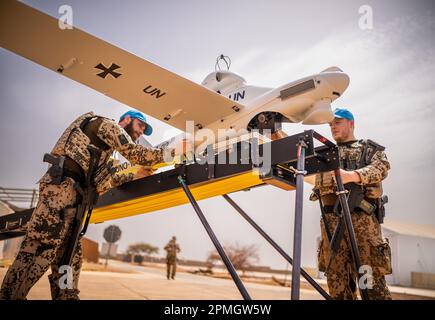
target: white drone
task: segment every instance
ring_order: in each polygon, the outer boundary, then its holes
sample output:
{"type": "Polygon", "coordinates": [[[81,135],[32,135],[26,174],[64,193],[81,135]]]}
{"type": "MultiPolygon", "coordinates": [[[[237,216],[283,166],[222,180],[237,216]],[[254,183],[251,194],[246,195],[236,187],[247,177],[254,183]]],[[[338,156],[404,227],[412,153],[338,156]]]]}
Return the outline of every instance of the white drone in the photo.
{"type": "MultiPolygon", "coordinates": [[[[337,67],[330,67],[321,72],[283,85],[273,89],[248,85],[243,77],[229,71],[230,60],[221,54],[216,63],[216,69],[205,78],[201,85],[195,83],[87,33],[77,28],[69,29],[60,29],[57,19],[17,1],[3,0],[0,4],[0,46],[98,91],[122,103],[130,106],[185,132],[187,122],[192,123],[192,130],[195,134],[194,142],[195,148],[204,147],[209,141],[204,144],[205,131],[213,133],[217,143],[230,138],[235,138],[254,129],[269,129],[273,131],[279,129],[282,122],[288,122],[308,124],[323,124],[332,120],[331,102],[341,96],[348,86],[350,77],[337,67]],[[226,129],[228,133],[224,136],[218,134],[219,129],[226,129]],[[226,62],[227,70],[221,70],[219,63],[226,62]]],[[[158,145],[167,146],[180,138],[175,137],[158,145]]]]}

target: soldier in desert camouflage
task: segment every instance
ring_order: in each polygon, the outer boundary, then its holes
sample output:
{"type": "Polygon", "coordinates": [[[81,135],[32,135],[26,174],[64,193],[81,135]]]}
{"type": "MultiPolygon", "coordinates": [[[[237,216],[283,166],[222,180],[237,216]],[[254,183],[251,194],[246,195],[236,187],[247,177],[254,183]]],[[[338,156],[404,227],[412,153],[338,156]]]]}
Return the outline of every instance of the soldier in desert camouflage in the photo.
{"type": "MultiPolygon", "coordinates": [[[[382,194],[381,181],[386,178],[390,166],[383,148],[370,140],[357,140],[354,135],[354,118],[351,112],[345,109],[336,109],[334,119],[330,124],[332,134],[334,139],[338,144],[341,168],[340,173],[344,184],[354,183],[361,187],[364,194],[364,200],[357,204],[351,215],[361,259],[361,264],[368,267],[372,274],[372,287],[367,287],[368,298],[380,300],[391,299],[391,295],[385,281],[385,275],[391,274],[391,252],[388,242],[382,238],[380,223],[383,217],[379,217],[375,214],[378,201],[382,194]]],[[[330,249],[330,238],[336,227],[338,220],[336,208],[337,198],[336,192],[337,188],[334,173],[330,172],[316,175],[315,187],[310,199],[315,201],[320,199],[324,216],[321,221],[321,239],[318,250],[318,256],[319,270],[326,273],[330,295],[336,299],[356,299],[356,282],[358,278],[353,262],[350,250],[347,232],[339,243],[339,249],[333,254],[330,249]]]]}
{"type": "Polygon", "coordinates": [[[175,279],[177,264],[177,253],[181,251],[181,250],[178,243],[176,243],[176,238],[174,235],[172,238],[164,248],[167,253],[166,259],[167,267],[167,279],[175,279]]]}
{"type": "MultiPolygon", "coordinates": [[[[65,156],[62,179],[56,184],[49,170],[39,181],[39,201],[28,224],[26,235],[16,258],[3,280],[0,295],[0,299],[25,299],[29,291],[50,266],[52,271],[49,277],[52,299],[78,299],[78,285],[79,275],[82,263],[82,249],[80,240],[76,246],[71,265],[73,273],[73,289],[62,288],[58,285],[62,275],[59,271],[59,263],[71,232],[71,227],[80,197],[74,187],[75,182],[82,183],[89,168],[90,156],[87,146],[91,145],[102,151],[93,182],[99,194],[112,187],[116,187],[131,180],[144,177],[152,173],[151,166],[164,162],[164,151],[160,149],[146,148],[134,142],[143,134],[148,135],[152,134],[152,129],[141,112],[129,111],[120,118],[118,124],[112,120],[95,115],[91,112],[85,114],[76,119],[64,132],[52,150],[51,155],[58,157],[65,156]],[[111,166],[110,156],[115,149],[133,164],[143,165],[136,174],[124,174],[116,173],[111,166]]],[[[174,150],[169,151],[170,155],[165,154],[169,158],[174,155],[174,150]]]]}

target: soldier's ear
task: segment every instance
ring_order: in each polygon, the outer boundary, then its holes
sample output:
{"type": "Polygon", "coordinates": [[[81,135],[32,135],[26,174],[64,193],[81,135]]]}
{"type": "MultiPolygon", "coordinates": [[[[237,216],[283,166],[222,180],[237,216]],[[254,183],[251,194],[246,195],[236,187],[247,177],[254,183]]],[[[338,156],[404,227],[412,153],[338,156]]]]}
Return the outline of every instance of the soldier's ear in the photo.
{"type": "Polygon", "coordinates": [[[128,125],[131,121],[132,120],[131,116],[127,115],[121,120],[117,123],[123,128],[128,125]]]}

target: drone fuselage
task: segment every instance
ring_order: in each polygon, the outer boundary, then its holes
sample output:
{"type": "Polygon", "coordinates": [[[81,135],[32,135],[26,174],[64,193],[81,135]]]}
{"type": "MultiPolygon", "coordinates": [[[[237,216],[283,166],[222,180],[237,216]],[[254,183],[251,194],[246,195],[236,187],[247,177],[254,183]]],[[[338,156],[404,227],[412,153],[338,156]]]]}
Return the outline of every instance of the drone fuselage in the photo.
{"type": "MultiPolygon", "coordinates": [[[[209,74],[202,83],[202,85],[242,105],[241,109],[202,128],[195,130],[193,124],[185,130],[194,142],[195,148],[201,149],[210,144],[216,144],[245,135],[253,130],[259,130],[261,134],[266,128],[272,132],[281,128],[281,122],[301,123],[309,125],[329,123],[333,118],[331,103],[343,94],[349,83],[349,76],[336,67],[331,67],[320,73],[291,82],[276,88],[269,88],[247,85],[245,80],[237,74],[227,71],[219,71],[209,74]]],[[[158,145],[160,146],[171,145],[180,141],[186,134],[182,134],[158,145]]]]}

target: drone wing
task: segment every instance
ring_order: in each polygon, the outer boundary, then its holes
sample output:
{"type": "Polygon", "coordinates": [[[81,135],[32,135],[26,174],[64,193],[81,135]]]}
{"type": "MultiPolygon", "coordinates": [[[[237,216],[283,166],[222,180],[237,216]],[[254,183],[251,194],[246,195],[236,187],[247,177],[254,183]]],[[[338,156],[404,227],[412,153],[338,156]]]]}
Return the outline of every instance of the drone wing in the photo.
{"type": "Polygon", "coordinates": [[[243,106],[200,85],[186,79],[165,69],[74,27],[73,29],[61,28],[58,20],[44,13],[17,1],[3,0],[0,3],[0,45],[4,48],[100,92],[124,104],[128,105],[181,130],[185,131],[187,120],[194,121],[196,128],[200,128],[240,110],[243,106]]]}

